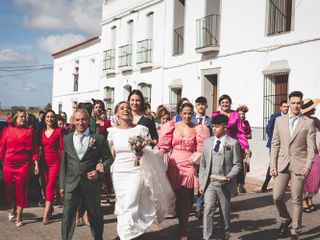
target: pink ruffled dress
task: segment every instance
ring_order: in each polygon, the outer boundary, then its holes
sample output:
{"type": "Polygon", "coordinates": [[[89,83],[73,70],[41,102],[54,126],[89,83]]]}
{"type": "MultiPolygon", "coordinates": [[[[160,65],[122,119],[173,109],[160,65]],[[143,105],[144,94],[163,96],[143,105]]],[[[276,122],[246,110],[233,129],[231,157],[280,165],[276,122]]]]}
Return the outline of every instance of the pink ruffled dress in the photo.
{"type": "Polygon", "coordinates": [[[189,162],[188,158],[192,155],[194,151],[202,152],[203,144],[204,140],[210,136],[210,133],[208,127],[204,125],[199,125],[195,126],[195,133],[189,135],[184,137],[179,136],[175,132],[175,124],[178,124],[173,120],[163,125],[160,131],[159,141],[158,146],[164,153],[168,153],[172,149],[168,164],[167,175],[173,190],[177,190],[183,188],[187,188],[191,189],[199,186],[199,182],[198,178],[196,174],[196,166],[189,162]]]}

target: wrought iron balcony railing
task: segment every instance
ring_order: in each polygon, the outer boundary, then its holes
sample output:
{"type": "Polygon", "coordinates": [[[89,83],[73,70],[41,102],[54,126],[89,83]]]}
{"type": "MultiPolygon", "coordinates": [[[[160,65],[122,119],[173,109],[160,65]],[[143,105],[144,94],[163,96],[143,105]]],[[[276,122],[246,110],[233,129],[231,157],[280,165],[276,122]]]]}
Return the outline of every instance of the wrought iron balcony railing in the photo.
{"type": "Polygon", "coordinates": [[[132,46],[133,45],[129,44],[127,45],[126,45],[119,47],[119,58],[118,67],[127,67],[132,66],[132,46]]]}
{"type": "Polygon", "coordinates": [[[173,55],[179,55],[183,53],[184,47],[184,26],[174,29],[174,42],[173,51],[173,55]]]}
{"type": "Polygon", "coordinates": [[[196,50],[206,49],[209,51],[217,50],[219,48],[220,44],[220,15],[218,14],[212,14],[205,17],[196,20],[197,32],[197,41],[196,50]]]}
{"type": "Polygon", "coordinates": [[[138,41],[137,44],[137,64],[152,63],[152,56],[153,50],[152,39],[145,39],[147,40],[138,41]]]}
{"type": "Polygon", "coordinates": [[[103,70],[107,70],[114,69],[115,67],[115,51],[114,49],[110,49],[105,51],[104,50],[103,65],[103,70]]]}

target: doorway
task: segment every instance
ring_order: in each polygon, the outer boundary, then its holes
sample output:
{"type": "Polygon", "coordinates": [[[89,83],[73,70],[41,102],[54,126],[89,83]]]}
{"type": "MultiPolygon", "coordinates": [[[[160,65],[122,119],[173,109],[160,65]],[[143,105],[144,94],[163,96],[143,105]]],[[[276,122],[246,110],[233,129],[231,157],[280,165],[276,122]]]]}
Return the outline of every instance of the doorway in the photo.
{"type": "Polygon", "coordinates": [[[210,116],[212,112],[217,111],[218,106],[217,102],[218,96],[218,74],[203,74],[203,95],[207,98],[208,102],[208,108],[207,115],[209,115],[210,116]]]}

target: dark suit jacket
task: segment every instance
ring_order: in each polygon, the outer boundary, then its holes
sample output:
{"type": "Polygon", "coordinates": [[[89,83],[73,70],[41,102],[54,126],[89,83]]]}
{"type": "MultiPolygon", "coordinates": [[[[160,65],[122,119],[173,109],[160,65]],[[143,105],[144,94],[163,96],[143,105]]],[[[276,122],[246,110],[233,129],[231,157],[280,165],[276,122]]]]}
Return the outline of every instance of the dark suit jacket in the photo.
{"type": "Polygon", "coordinates": [[[158,142],[158,132],[157,132],[155,123],[152,119],[151,121],[150,119],[143,116],[139,119],[139,120],[137,124],[138,125],[142,125],[148,128],[149,129],[149,133],[150,135],[153,140],[157,140],[158,142]]]}
{"type": "MultiPolygon", "coordinates": [[[[111,166],[113,159],[106,140],[104,139],[103,135],[92,133],[89,134],[96,141],[91,148],[89,145],[87,149],[81,160],[77,154],[73,142],[73,133],[70,133],[64,137],[64,154],[61,161],[60,175],[59,179],[60,187],[66,191],[64,192],[71,192],[81,183],[85,189],[92,190],[98,190],[101,188],[101,184],[91,180],[87,179],[86,174],[91,171],[96,169],[96,165],[100,162],[104,165],[105,171],[111,166]]],[[[99,179],[101,179],[103,174],[99,174],[99,179]]]]}
{"type": "Polygon", "coordinates": [[[266,131],[268,138],[267,144],[266,147],[269,147],[267,148],[271,149],[271,145],[273,133],[275,123],[276,119],[276,118],[281,116],[281,112],[277,112],[279,113],[272,114],[270,118],[266,127],[266,131]]]}

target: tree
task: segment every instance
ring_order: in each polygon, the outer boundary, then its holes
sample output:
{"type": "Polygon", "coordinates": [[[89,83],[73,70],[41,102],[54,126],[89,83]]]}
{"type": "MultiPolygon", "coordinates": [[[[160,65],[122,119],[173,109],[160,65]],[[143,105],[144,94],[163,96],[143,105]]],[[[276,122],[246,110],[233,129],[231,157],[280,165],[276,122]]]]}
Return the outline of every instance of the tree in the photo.
{"type": "Polygon", "coordinates": [[[45,106],[44,110],[46,111],[52,109],[52,105],[53,104],[49,103],[45,106]]]}

